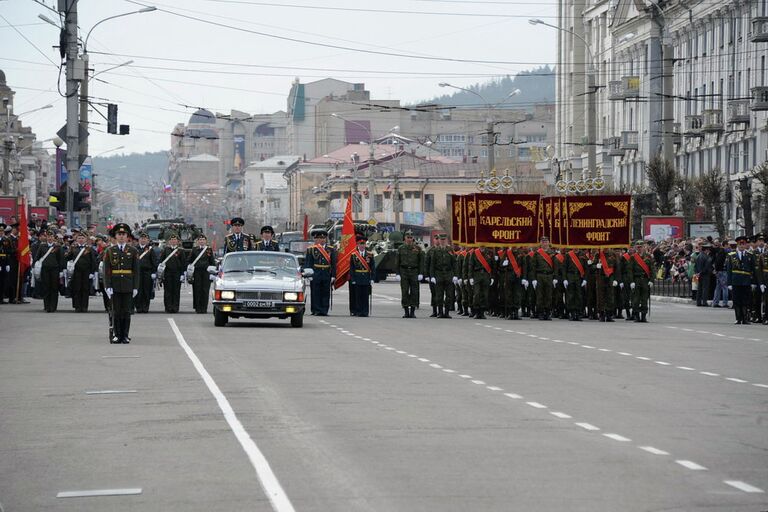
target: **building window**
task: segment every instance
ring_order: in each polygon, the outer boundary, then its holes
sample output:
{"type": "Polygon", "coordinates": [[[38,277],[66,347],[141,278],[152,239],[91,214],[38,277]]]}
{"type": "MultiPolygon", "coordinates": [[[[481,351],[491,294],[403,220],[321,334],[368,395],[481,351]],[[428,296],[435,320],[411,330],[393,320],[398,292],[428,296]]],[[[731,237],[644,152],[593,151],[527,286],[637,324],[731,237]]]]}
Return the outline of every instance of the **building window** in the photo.
{"type": "Polygon", "coordinates": [[[377,212],[382,212],[383,210],[383,196],[380,194],[375,194],[374,197],[374,211],[377,212]]]}
{"type": "Polygon", "coordinates": [[[403,211],[408,212],[421,212],[421,193],[417,191],[405,191],[404,194],[403,211]]]}
{"type": "Polygon", "coordinates": [[[424,211],[427,212],[434,212],[434,194],[425,194],[424,197],[424,211]]]}

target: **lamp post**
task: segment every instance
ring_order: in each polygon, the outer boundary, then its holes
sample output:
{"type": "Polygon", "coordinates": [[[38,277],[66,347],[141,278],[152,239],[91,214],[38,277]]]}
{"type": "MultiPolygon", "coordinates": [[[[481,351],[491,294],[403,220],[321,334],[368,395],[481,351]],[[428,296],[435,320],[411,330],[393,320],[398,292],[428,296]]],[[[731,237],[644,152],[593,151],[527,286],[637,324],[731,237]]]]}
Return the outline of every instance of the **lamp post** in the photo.
{"type": "MultiPolygon", "coordinates": [[[[6,195],[10,194],[11,190],[10,186],[12,178],[11,163],[11,154],[15,147],[13,139],[11,136],[11,130],[12,117],[17,119],[24,115],[51,108],[54,106],[50,104],[15,115],[11,115],[12,107],[9,98],[3,98],[2,102],[6,112],[6,120],[4,144],[4,150],[3,193],[6,195]]],[[[18,194],[21,193],[21,187],[13,192],[18,194]]]]}

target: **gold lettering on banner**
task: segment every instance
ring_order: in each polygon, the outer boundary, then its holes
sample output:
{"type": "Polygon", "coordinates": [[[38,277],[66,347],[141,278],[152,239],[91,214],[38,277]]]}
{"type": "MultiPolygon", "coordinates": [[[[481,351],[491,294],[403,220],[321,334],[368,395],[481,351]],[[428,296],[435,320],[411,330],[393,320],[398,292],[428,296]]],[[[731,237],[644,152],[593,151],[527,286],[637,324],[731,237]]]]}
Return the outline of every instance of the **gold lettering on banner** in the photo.
{"type": "Polygon", "coordinates": [[[478,209],[478,213],[481,214],[489,208],[496,205],[500,204],[503,202],[500,200],[480,200],[479,202],[478,209]]]}
{"type": "Polygon", "coordinates": [[[606,206],[610,206],[616,209],[625,215],[627,215],[629,210],[629,205],[628,201],[621,201],[617,202],[605,202],[606,206]]]}
{"type": "Polygon", "coordinates": [[[608,242],[610,239],[610,232],[588,232],[586,235],[587,240],[595,242],[608,242]]]}
{"type": "Polygon", "coordinates": [[[583,229],[611,229],[627,227],[628,218],[600,219],[575,219],[571,218],[571,227],[583,229]]]}
{"type": "Polygon", "coordinates": [[[523,207],[530,211],[532,214],[536,214],[536,208],[538,203],[539,202],[535,200],[525,201],[521,200],[517,200],[512,203],[523,207]]]}
{"type": "Polygon", "coordinates": [[[461,210],[461,205],[460,201],[456,201],[454,205],[454,215],[456,216],[460,216],[461,210]]]}
{"type": "Polygon", "coordinates": [[[585,207],[592,206],[592,202],[581,202],[569,201],[568,206],[569,204],[569,217],[573,216],[574,214],[578,212],[585,207]]]}
{"type": "Polygon", "coordinates": [[[467,213],[468,217],[473,218],[475,213],[475,201],[473,200],[471,201],[467,201],[467,213]]]}
{"type": "Polygon", "coordinates": [[[514,217],[492,216],[480,216],[480,225],[485,226],[517,227],[532,227],[534,224],[534,219],[531,217],[514,217]]]}
{"type": "Polygon", "coordinates": [[[523,230],[493,230],[491,234],[494,239],[499,240],[516,240],[520,238],[523,230]]]}

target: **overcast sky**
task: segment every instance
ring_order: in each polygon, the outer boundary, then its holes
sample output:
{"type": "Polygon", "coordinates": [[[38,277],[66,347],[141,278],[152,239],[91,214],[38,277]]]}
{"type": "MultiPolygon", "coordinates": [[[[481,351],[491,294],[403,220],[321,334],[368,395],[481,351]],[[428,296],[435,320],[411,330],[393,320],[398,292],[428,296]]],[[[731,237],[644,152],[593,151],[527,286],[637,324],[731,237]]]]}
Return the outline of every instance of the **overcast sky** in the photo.
{"type": "MultiPolygon", "coordinates": [[[[186,121],[197,106],[224,113],[234,109],[254,114],[284,110],[290,86],[296,76],[304,83],[327,77],[365,84],[374,99],[399,99],[405,104],[447,93],[436,84],[446,81],[463,87],[545,64],[554,64],[556,57],[556,30],[527,23],[532,16],[555,24],[557,0],[389,0],[385,2],[340,0],[279,0],[275,2],[252,0],[170,0],[133,2],[126,0],[80,0],[78,9],[82,38],[102,18],[154,5],[159,10],[104,22],[93,31],[87,46],[95,73],[133,59],[133,64],[101,74],[91,82],[90,93],[95,101],[119,103],[119,123],[131,125],[130,136],[107,135],[105,124],[91,127],[90,151],[93,156],[122,145],[126,148],[117,153],[168,150],[172,126],[186,121]]],[[[16,91],[15,101],[17,114],[52,103],[53,108],[23,116],[25,124],[31,126],[40,140],[49,139],[65,122],[65,100],[58,93],[59,65],[58,29],[38,19],[40,13],[58,22],[56,14],[40,4],[55,8],[56,0],[0,0],[0,68],[5,72],[8,85],[16,91]]],[[[92,122],[105,122],[97,113],[91,113],[92,122]]],[[[107,108],[96,105],[105,115],[107,108]]]]}

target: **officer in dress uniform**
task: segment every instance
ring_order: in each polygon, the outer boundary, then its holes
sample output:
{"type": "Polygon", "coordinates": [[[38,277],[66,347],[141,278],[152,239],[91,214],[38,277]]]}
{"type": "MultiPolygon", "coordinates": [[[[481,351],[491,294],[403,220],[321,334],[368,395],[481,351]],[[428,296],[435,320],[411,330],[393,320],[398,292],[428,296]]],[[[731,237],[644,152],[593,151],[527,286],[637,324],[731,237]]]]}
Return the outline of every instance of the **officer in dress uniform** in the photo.
{"type": "Polygon", "coordinates": [[[420,299],[420,283],[423,277],[425,271],[424,266],[424,253],[419,246],[414,243],[414,236],[412,230],[407,230],[404,234],[405,243],[398,248],[395,261],[395,273],[399,276],[401,293],[401,305],[404,311],[403,318],[415,318],[415,309],[418,308],[420,299]]]}
{"type": "Polygon", "coordinates": [[[39,280],[36,281],[36,287],[38,287],[43,300],[44,308],[44,312],[54,312],[57,310],[59,293],[59,282],[60,274],[64,267],[64,263],[60,249],[60,245],[56,241],[55,234],[53,231],[49,231],[41,235],[41,243],[39,243],[34,259],[35,263],[41,260],[41,272],[39,280]]]}
{"type": "Polygon", "coordinates": [[[0,304],[5,304],[5,292],[10,280],[10,260],[16,256],[13,252],[10,238],[6,236],[5,231],[8,225],[0,222],[0,304]]]}
{"type": "Polygon", "coordinates": [[[330,304],[331,288],[336,280],[337,253],[335,249],[327,244],[327,231],[318,228],[312,232],[315,244],[306,250],[304,268],[314,270],[310,282],[311,304],[311,315],[328,316],[330,304]]]}
{"type": "Polygon", "coordinates": [[[500,279],[504,281],[502,285],[504,309],[503,314],[504,318],[512,320],[520,320],[519,313],[523,291],[523,283],[527,283],[526,276],[527,272],[524,252],[519,249],[506,248],[503,252],[503,258],[501,258],[501,266],[499,272],[500,279]]]}
{"type": "Polygon", "coordinates": [[[750,308],[751,290],[757,286],[757,272],[754,255],[747,251],[747,238],[743,236],[736,237],[737,250],[729,253],[726,262],[727,280],[728,288],[733,294],[733,306],[736,318],[735,324],[741,324],[746,325],[750,324],[750,308]]]}
{"type": "Polygon", "coordinates": [[[597,309],[599,313],[599,320],[602,322],[614,322],[613,317],[615,306],[615,293],[614,288],[618,287],[621,276],[618,258],[614,250],[608,249],[600,249],[595,260],[595,267],[597,271],[596,293],[597,305],[597,309]]]}
{"type": "Polygon", "coordinates": [[[438,318],[451,318],[449,312],[452,294],[451,290],[453,286],[453,278],[456,273],[456,257],[451,246],[448,243],[447,236],[444,232],[438,235],[438,246],[434,249],[427,272],[430,276],[430,281],[435,287],[435,293],[438,318]]]}
{"type": "Polygon", "coordinates": [[[762,323],[768,325],[768,248],[765,244],[765,238],[762,233],[757,235],[757,244],[754,253],[756,258],[757,274],[757,279],[758,283],[757,290],[761,297],[761,301],[757,304],[758,314],[762,319],[762,323]],[[762,311],[760,316],[761,307],[762,311]]]}
{"type": "Polygon", "coordinates": [[[130,233],[130,226],[124,223],[117,223],[110,233],[116,239],[116,243],[103,252],[105,291],[111,302],[113,322],[113,336],[110,343],[129,343],[129,337],[132,301],[138,294],[139,278],[139,254],[135,247],[128,244],[128,237],[130,233]]]}
{"type": "Polygon", "coordinates": [[[180,304],[181,283],[186,279],[184,273],[187,266],[187,262],[185,253],[179,242],[178,234],[173,233],[168,240],[168,244],[163,249],[159,258],[161,262],[165,262],[165,267],[163,275],[164,301],[165,313],[178,313],[180,304]]]}
{"type": "Polygon", "coordinates": [[[24,303],[20,296],[18,288],[19,281],[18,240],[18,223],[14,223],[6,227],[6,235],[9,241],[11,258],[6,268],[6,294],[11,304],[17,304],[24,303]]]}
{"type": "Polygon", "coordinates": [[[481,247],[474,250],[469,259],[468,269],[469,281],[473,289],[473,304],[474,318],[479,319],[486,319],[484,313],[490,304],[488,299],[490,288],[494,281],[494,267],[496,263],[494,258],[495,254],[492,248],[485,247],[481,247]]]}
{"type": "Polygon", "coordinates": [[[572,321],[581,321],[584,313],[584,293],[587,283],[587,264],[586,257],[579,251],[572,249],[566,251],[563,271],[562,275],[563,279],[563,283],[566,293],[566,307],[568,311],[568,318],[572,321]]]}
{"type": "Polygon", "coordinates": [[[261,240],[258,241],[255,246],[255,250],[260,251],[279,251],[279,244],[273,240],[275,233],[273,228],[269,225],[265,225],[260,229],[261,240]]]}
{"type": "Polygon", "coordinates": [[[96,253],[88,242],[86,233],[80,231],[75,234],[75,242],[70,246],[68,251],[65,256],[65,262],[73,262],[74,266],[74,270],[69,278],[70,289],[72,300],[72,306],[76,312],[87,312],[89,303],[90,294],[90,290],[94,275],[98,268],[98,262],[96,253]]]}
{"type": "Polygon", "coordinates": [[[550,242],[548,237],[542,237],[540,240],[540,247],[534,252],[532,260],[532,276],[531,283],[536,292],[536,308],[539,316],[539,320],[551,320],[551,308],[553,301],[554,288],[559,282],[556,273],[555,253],[550,250],[550,242]]]}
{"type": "Polygon", "coordinates": [[[367,236],[360,234],[356,235],[356,247],[350,257],[350,294],[353,299],[354,304],[350,304],[352,311],[352,316],[365,317],[369,316],[369,300],[372,293],[372,287],[375,276],[375,266],[373,255],[366,251],[367,236]]]}
{"type": "Polygon", "coordinates": [[[150,242],[148,234],[140,231],[138,243],[136,247],[139,253],[139,292],[134,302],[137,313],[148,313],[154,287],[154,281],[157,277],[158,256],[150,242]]]}
{"type": "Polygon", "coordinates": [[[232,252],[250,251],[255,249],[255,244],[252,236],[242,232],[242,228],[245,222],[241,217],[233,217],[230,222],[232,232],[225,237],[225,254],[232,252]]]}
{"type": "Polygon", "coordinates": [[[429,318],[438,317],[436,290],[435,284],[433,283],[429,274],[429,270],[431,266],[431,259],[433,255],[433,251],[439,246],[439,234],[433,234],[432,242],[425,252],[424,265],[424,272],[426,272],[425,276],[427,280],[430,292],[430,304],[432,307],[432,313],[429,318]]]}
{"type": "Polygon", "coordinates": [[[647,244],[642,241],[637,241],[635,245],[637,250],[632,255],[627,270],[628,273],[629,287],[633,297],[633,304],[632,309],[634,321],[643,323],[647,322],[647,315],[653,281],[655,274],[655,265],[653,256],[648,251],[647,244]]]}
{"type": "Polygon", "coordinates": [[[212,276],[207,269],[210,266],[215,266],[216,262],[212,248],[208,246],[207,237],[201,233],[197,239],[197,247],[193,248],[191,252],[189,261],[194,262],[193,279],[192,285],[193,289],[193,306],[196,313],[201,314],[207,313],[211,280],[212,276]]]}

